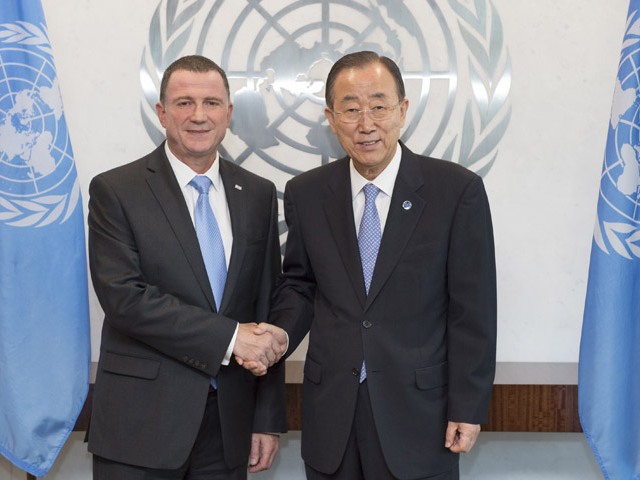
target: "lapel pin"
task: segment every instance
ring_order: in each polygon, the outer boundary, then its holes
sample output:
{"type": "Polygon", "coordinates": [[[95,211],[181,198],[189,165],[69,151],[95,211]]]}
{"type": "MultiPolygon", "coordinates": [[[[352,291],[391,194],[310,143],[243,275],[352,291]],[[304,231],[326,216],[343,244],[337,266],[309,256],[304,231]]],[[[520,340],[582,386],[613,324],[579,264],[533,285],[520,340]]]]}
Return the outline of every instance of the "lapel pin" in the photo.
{"type": "Polygon", "coordinates": [[[410,210],[412,208],[412,204],[411,201],[407,200],[405,200],[402,205],[402,208],[405,210],[410,210]]]}
{"type": "Polygon", "coordinates": [[[242,186],[241,186],[237,184],[235,185],[235,189],[242,191],[240,190],[242,190],[242,186]]]}

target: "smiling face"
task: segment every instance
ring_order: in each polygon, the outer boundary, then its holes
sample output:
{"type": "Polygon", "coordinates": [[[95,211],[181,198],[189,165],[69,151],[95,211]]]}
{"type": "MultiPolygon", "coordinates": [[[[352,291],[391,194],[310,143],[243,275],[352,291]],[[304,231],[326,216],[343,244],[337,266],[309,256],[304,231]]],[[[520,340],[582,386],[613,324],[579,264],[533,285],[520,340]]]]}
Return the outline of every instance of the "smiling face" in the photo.
{"type": "Polygon", "coordinates": [[[362,67],[348,68],[342,71],[336,76],[332,92],[333,104],[325,109],[325,114],[332,130],[336,135],[343,148],[351,158],[357,171],[366,178],[371,180],[378,176],[390,162],[396,152],[401,129],[404,125],[408,106],[408,99],[398,97],[395,81],[385,66],[379,62],[373,62],[362,67]],[[397,107],[389,109],[387,118],[375,122],[368,113],[362,113],[356,123],[344,123],[337,112],[346,112],[352,109],[359,110],[368,110],[378,107],[397,107]]]}
{"type": "Polygon", "coordinates": [[[230,101],[221,76],[217,71],[197,72],[185,70],[176,70],[171,75],[167,83],[164,101],[157,104],[156,108],[161,124],[166,130],[167,143],[172,153],[180,160],[199,173],[207,171],[215,159],[217,149],[225,134],[230,122],[233,107],[230,101]]]}

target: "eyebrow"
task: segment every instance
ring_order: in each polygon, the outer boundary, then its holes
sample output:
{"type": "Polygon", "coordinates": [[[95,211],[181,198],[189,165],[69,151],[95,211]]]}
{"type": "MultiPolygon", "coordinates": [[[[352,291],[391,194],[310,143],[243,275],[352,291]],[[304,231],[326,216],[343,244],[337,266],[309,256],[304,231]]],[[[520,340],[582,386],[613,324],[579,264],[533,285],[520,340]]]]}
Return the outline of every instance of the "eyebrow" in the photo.
{"type": "MultiPolygon", "coordinates": [[[[184,95],[175,98],[174,101],[180,101],[184,100],[195,101],[195,97],[188,95],[184,95]]],[[[224,100],[223,99],[216,96],[209,96],[204,98],[204,101],[211,101],[224,102],[224,100]]]]}
{"type": "MultiPolygon", "coordinates": [[[[370,99],[383,99],[388,97],[385,93],[379,92],[373,94],[368,97],[370,99]]],[[[355,101],[359,99],[360,98],[354,95],[345,95],[347,96],[343,97],[341,101],[355,101]]]]}

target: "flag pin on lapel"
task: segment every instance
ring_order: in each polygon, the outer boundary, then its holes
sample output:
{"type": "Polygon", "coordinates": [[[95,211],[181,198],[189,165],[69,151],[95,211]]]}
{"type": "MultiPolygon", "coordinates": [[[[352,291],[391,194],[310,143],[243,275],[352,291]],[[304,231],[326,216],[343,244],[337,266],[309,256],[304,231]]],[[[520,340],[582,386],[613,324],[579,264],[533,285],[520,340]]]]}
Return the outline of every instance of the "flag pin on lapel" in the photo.
{"type": "Polygon", "coordinates": [[[408,210],[412,208],[412,204],[411,201],[407,200],[405,200],[402,205],[402,207],[404,210],[408,210]]]}

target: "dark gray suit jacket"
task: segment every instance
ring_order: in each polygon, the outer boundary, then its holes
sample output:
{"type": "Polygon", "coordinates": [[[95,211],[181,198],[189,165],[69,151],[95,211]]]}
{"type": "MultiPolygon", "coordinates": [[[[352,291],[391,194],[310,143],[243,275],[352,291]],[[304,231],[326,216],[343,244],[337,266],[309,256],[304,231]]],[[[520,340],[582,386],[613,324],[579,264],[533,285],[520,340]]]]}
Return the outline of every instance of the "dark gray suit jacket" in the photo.
{"type": "Polygon", "coordinates": [[[284,367],[273,369],[265,377],[255,378],[232,360],[230,366],[220,366],[238,322],[263,322],[268,318],[269,301],[275,279],[280,269],[276,195],[274,184],[222,159],[220,169],[229,207],[234,241],[221,309],[217,312],[194,228],[181,192],[162,145],[152,153],[134,162],[99,175],[91,181],[89,211],[89,256],[92,278],[96,293],[105,314],[89,436],[89,451],[112,460],[151,468],[176,469],[185,462],[197,435],[203,415],[211,377],[217,375],[219,406],[226,464],[231,468],[248,461],[251,432],[278,432],[286,430],[284,386],[284,367]]]}
{"type": "Polygon", "coordinates": [[[289,181],[285,191],[285,213],[289,230],[283,268],[270,319],[288,331],[291,352],[310,330],[309,345],[304,371],[302,451],[304,460],[315,469],[329,474],[339,468],[353,421],[359,383],[358,374],[363,359],[367,360],[368,384],[376,426],[387,464],[397,478],[421,478],[453,468],[458,456],[444,448],[447,420],[477,424],[486,421],[495,368],[496,290],[494,248],[490,210],[481,178],[456,164],[415,155],[402,144],[402,157],[368,297],[366,296],[353,215],[349,163],[346,158],[308,172],[289,181]]]}

